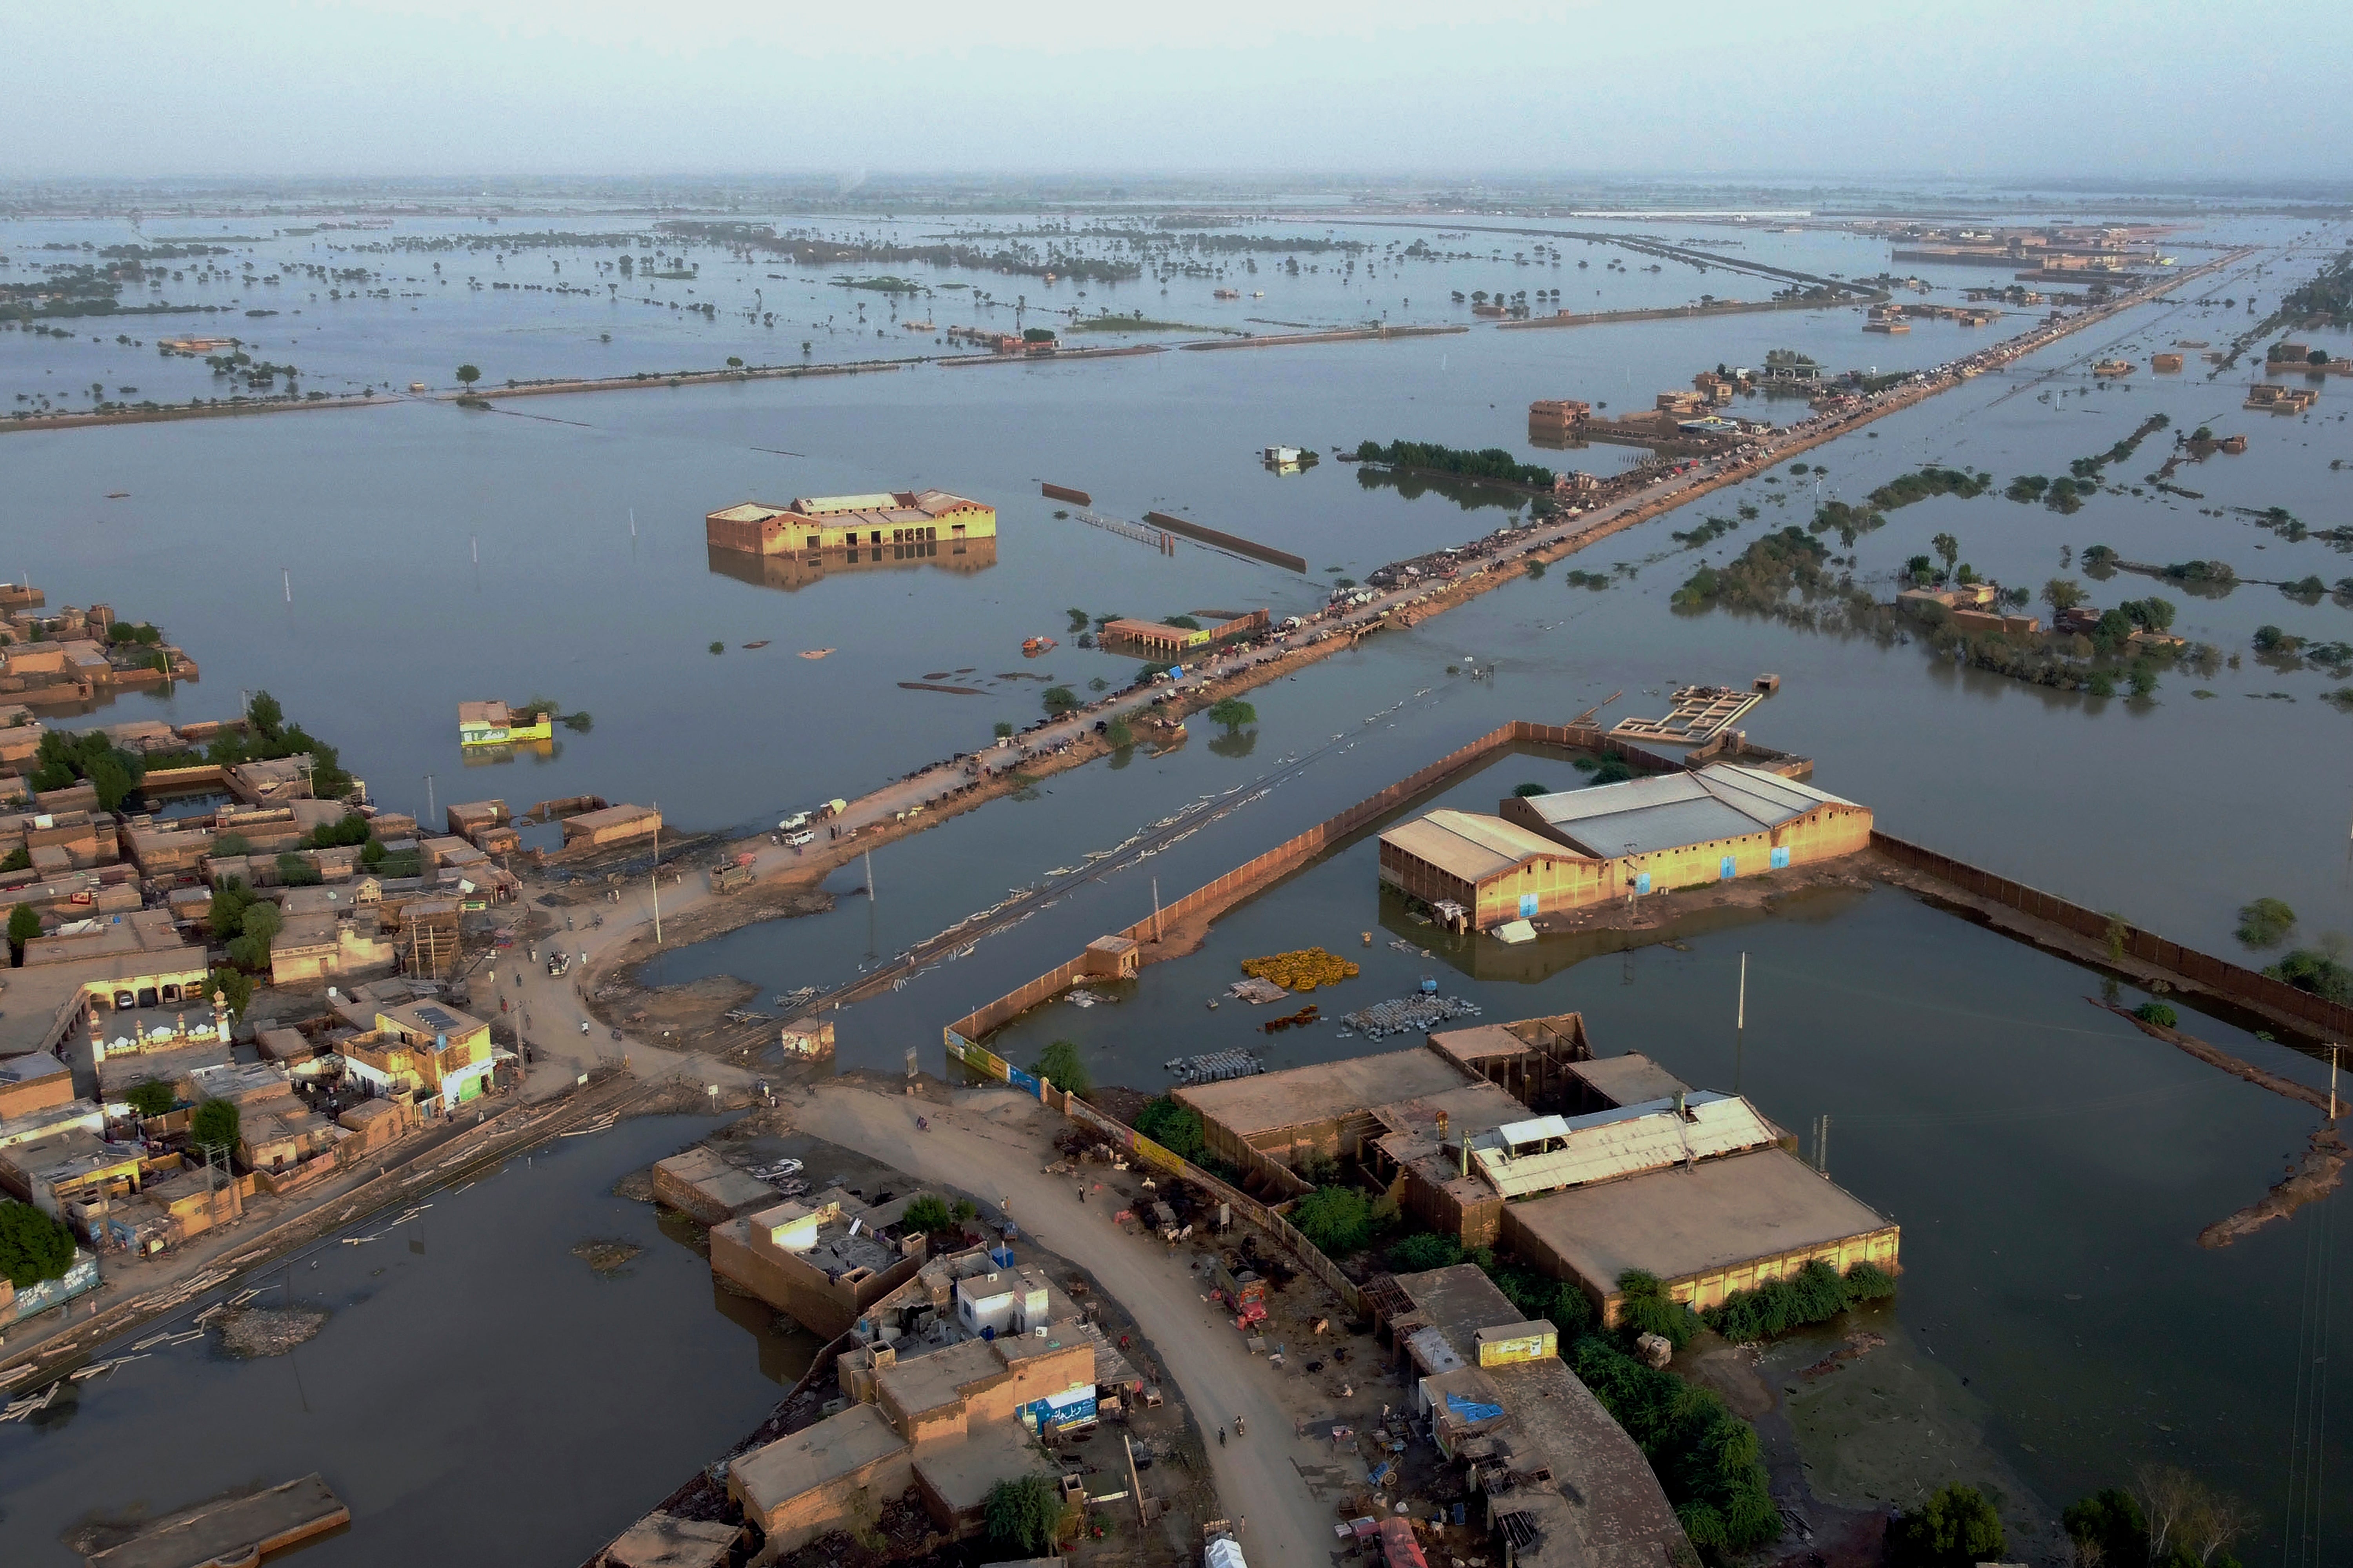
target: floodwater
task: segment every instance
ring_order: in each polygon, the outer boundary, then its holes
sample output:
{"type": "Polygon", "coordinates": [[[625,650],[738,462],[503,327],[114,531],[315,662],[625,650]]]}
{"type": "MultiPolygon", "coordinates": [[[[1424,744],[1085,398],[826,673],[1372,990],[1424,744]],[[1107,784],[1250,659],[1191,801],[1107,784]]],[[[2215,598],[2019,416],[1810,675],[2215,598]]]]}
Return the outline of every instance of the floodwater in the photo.
{"type": "MultiPolygon", "coordinates": [[[[612,1183],[716,1126],[710,1117],[656,1117],[625,1121],[602,1136],[556,1140],[464,1190],[434,1192],[419,1217],[388,1229],[389,1213],[343,1234],[381,1237],[365,1245],[326,1244],[194,1301],[182,1318],[250,1284],[262,1289],[254,1305],[322,1307],[333,1313],[319,1334],[290,1355],[240,1362],[218,1352],[216,1338],[170,1348],[68,1390],[40,1415],[0,1428],[0,1471],[9,1478],[0,1527],[12,1566],[76,1563],[59,1538],[82,1520],[165,1513],[251,1481],[272,1484],[320,1469],[353,1510],[353,1526],[306,1550],[304,1563],[580,1562],[764,1417],[813,1357],[816,1341],[774,1332],[769,1313],[739,1322],[743,1304],[716,1291],[705,1260],[663,1230],[653,1205],[613,1197],[612,1183]],[[617,1273],[600,1276],[569,1249],[590,1239],[623,1239],[643,1249],[617,1273]]],[[[101,1352],[121,1355],[159,1323],[101,1352]]]]}
{"type": "MultiPolygon", "coordinates": [[[[1321,605],[1336,579],[1505,523],[1518,505],[1475,492],[1373,483],[1328,454],[1366,438],[1500,445],[1530,460],[1615,470],[1620,447],[1548,453],[1525,443],[1524,404],[1537,396],[1641,405],[1715,364],[1799,348],[1835,368],[1931,364],[2008,329],[1865,337],[1852,310],[520,399],[490,413],[425,405],[1,437],[0,574],[156,621],[206,673],[95,720],[232,716],[264,686],[396,809],[500,795],[657,800],[673,823],[757,826],[984,742],[1052,683],[1124,682],[1134,663],[1070,647],[1068,611],[1158,615],[1264,605],[1280,616],[1321,605]],[[751,494],[767,498],[939,484],[1000,510],[993,564],[951,571],[937,561],[835,574],[786,592],[713,570],[702,516],[751,494]],[[1182,545],[1172,558],[1065,518],[1036,495],[1041,479],[1092,489],[1119,517],[1157,507],[1300,552],[1304,576],[1182,545]],[[456,745],[455,705],[537,693],[588,711],[544,756],[470,767],[456,745]],[[1257,460],[1276,441],[1327,454],[1304,475],[1275,476],[1257,460]]],[[[2032,689],[1885,647],[1723,612],[1682,615],[1667,597],[1701,562],[1723,562],[1757,534],[1811,516],[1817,476],[1757,480],[1606,542],[1410,632],[1386,634],[1250,696],[1259,722],[1124,756],[945,823],[830,878],[832,914],[755,928],[665,956],[658,980],[724,971],[777,992],[837,983],[1208,796],[1232,809],[1145,862],[1121,868],[843,1016],[843,1064],[894,1068],[913,1048],[932,1065],[944,1022],[1512,717],[1664,711],[1667,691],[1775,671],[1784,679],[1746,724],[1757,741],[1813,756],[1820,786],[1873,805],[1885,829],[2236,956],[2233,910],[2258,895],[2303,916],[2298,941],[2353,928],[2342,677],[2264,663],[2258,626],[2353,642],[2353,611],[2249,581],[2218,598],[2130,573],[2093,580],[2083,551],[2153,563],[2220,558],[2243,579],[2346,576],[2342,548],[2229,510],[2284,506],[2315,531],[2341,526],[2353,456],[2338,380],[2309,416],[2280,420],[2239,408],[2252,372],[2154,377],[2147,354],[2181,338],[2223,346],[2328,244],[2302,243],[1806,455],[1827,471],[1819,497],[1859,500],[1925,461],[1995,476],[1992,492],[1892,512],[1841,549],[1858,582],[1892,595],[1896,572],[1949,531],[1980,574],[2033,589],[2083,577],[2098,604],[2156,593],[2217,652],[2142,701],[2032,689]],[[2147,490],[2172,432],[2152,437],[2073,516],[2001,499],[2012,475],[2064,473],[2152,415],[2251,441],[2175,475],[2202,500],[2147,490]],[[1754,505],[1758,516],[1697,550],[1671,536],[1754,505]],[[2113,352],[2144,367],[2102,384],[2087,373],[2113,352]]],[[[1694,1082],[1729,1073],[1728,982],[1735,953],[1753,952],[1749,1047],[1740,1079],[1779,1121],[1832,1114],[1832,1169],[1907,1227],[1905,1330],[1985,1394],[2000,1438],[2052,1502],[2119,1478],[2123,1453],[2173,1453],[2277,1514],[2300,1262],[2334,1205],[2205,1254],[2197,1228],[2254,1198],[2309,1130],[2308,1113],[2165,1050],[2077,1000],[2097,980],[1891,894],[1694,936],[1691,952],[1393,951],[1425,931],[1382,909],[1363,844],[1229,918],[1200,958],[1155,969],[1133,1001],[1053,1009],[1012,1031],[1018,1056],[1056,1034],[1103,1051],[1098,1076],[1147,1086],[1166,1057],[1214,1047],[1248,1030],[1247,1010],[1202,1005],[1233,977],[1231,959],[1317,941],[1358,943],[1368,974],[1342,997],[1390,995],[1427,973],[1510,1017],[1580,1007],[1606,1049],[1648,1049],[1694,1082]]],[[[646,1156],[457,1226],[517,1172],[426,1215],[428,1252],[342,1269],[339,1300],[464,1262],[361,1354],[333,1352],[366,1304],[343,1311],[296,1361],[309,1390],[286,1413],[292,1365],[137,1363],[120,1378],[163,1377],[137,1433],[104,1427],[112,1380],[84,1390],[69,1422],[0,1433],[13,1526],[52,1539],[85,1508],[138,1501],[105,1479],[156,1415],[252,1400],[240,1427],[284,1455],[173,1450],[157,1508],[323,1453],[301,1399],[321,1400],[314,1363],[353,1413],[397,1411],[343,1436],[381,1503],[419,1498],[402,1551],[579,1524],[582,1552],[612,1531],[580,1516],[585,1477],[616,1501],[613,1527],[751,1421],[776,1357],[707,1310],[707,1271],[649,1245],[632,1279],[585,1282],[565,1250],[580,1235],[653,1228],[597,1195],[646,1156]],[[522,1489],[463,1487],[492,1452],[522,1489]],[[498,1356],[525,1367],[490,1402],[481,1378],[498,1356]]],[[[401,300],[332,301],[312,374],[445,380],[712,364],[769,340],[740,318],[749,275],[700,326],[669,309],[455,287],[404,316],[401,300]]],[[[1483,262],[1381,263],[1398,320],[1459,321],[1451,289],[1535,288],[1537,269],[1483,262]]],[[[1604,271],[1564,241],[1565,308],[1676,303],[1704,289],[1754,298],[1748,282],[1604,271]]],[[[0,334],[0,391],[115,374],[109,344],[0,334]]],[[[1370,281],[1270,280],[1239,307],[1314,326],[1364,319],[1370,281]]],[[[1742,254],[1850,276],[1891,266],[1882,244],[1808,233],[1742,254]]],[[[1085,305],[1212,325],[1214,281],[1132,283],[1085,305]]],[[[2194,238],[2288,244],[2307,226],[2221,218],[2194,238]]],[[[1270,1064],[1357,1047],[1328,1032],[1278,1037],[1270,1064]]],[[[2312,1066],[2201,1018],[2219,1044],[2308,1075],[2312,1066]]],[[[816,358],[909,350],[846,328],[816,358]]],[[[1036,279],[934,276],[1035,300],[1036,279]]],[[[1460,786],[1484,807],[1522,771],[1460,786]]],[[[1526,777],[1568,780],[1558,759],[1514,759],[1526,777]]],[[[1981,277],[1937,268],[1933,301],[1981,277]]],[[[131,336],[214,319],[140,318],[131,336]]]]}
{"type": "MultiPolygon", "coordinates": [[[[2353,1267],[2332,1250],[2316,1273],[2315,1234],[2341,1223],[2333,1200],[2219,1251],[2197,1246],[2200,1229],[2262,1196],[2316,1125],[2315,1111],[2200,1064],[2093,1005],[2101,976],[1889,889],[1811,890],[1765,911],[1704,911],[1678,931],[1681,947],[1556,936],[1514,947],[1418,923],[1378,888],[1376,838],[1366,835],[1225,917],[1200,952],[1149,967],[1110,1005],[1049,1004],[992,1038],[992,1048],[1025,1066],[1050,1038],[1077,1041],[1096,1081],[1165,1088],[1168,1058],[1224,1049],[1256,1049],[1270,1069],[1418,1045],[1419,1036],[1344,1039],[1331,1018],[1434,981],[1493,1022],[1578,1010],[1600,1055],[1643,1051],[1694,1086],[1743,1091],[1813,1154],[1816,1117],[1830,1116],[1829,1166],[1838,1183],[1904,1226],[1899,1357],[1934,1361],[1981,1403],[1988,1441],[2053,1510],[2150,1461],[2189,1468],[2282,1523],[2302,1319],[2353,1286],[2353,1267]],[[1297,1002],[1252,1008],[1222,994],[1246,957],[1314,944],[1360,963],[1362,975],[1310,995],[1327,1021],[1268,1037],[1259,1026],[1297,1002]],[[1740,954],[1748,962],[1746,1039],[1735,1026],[1740,954]]],[[[1578,776],[1564,759],[1525,754],[1504,757],[1431,802],[1483,810],[1523,781],[1573,788],[1578,776]]],[[[2184,1007],[2184,1028],[2274,1073],[2316,1085],[2327,1064],[2184,1007]]],[[[1896,1435],[1912,1473],[1933,1490],[1949,1457],[1896,1435]]],[[[2320,1539],[2353,1529],[2353,1508],[2332,1496],[2320,1539]]],[[[2327,1470],[2353,1458],[2340,1433],[2326,1442],[2327,1470]]]]}

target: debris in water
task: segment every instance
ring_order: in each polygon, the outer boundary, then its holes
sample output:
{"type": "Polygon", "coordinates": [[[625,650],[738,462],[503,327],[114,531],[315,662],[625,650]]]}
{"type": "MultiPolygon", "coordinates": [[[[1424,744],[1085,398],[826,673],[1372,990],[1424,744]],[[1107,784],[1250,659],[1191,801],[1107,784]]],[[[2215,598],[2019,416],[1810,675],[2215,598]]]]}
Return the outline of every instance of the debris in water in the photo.
{"type": "Polygon", "coordinates": [[[233,1355],[248,1359],[286,1354],[312,1338],[322,1329],[331,1315],[326,1310],[311,1308],[264,1309],[248,1307],[230,1310],[214,1325],[220,1332],[223,1348],[233,1355]]]}
{"type": "Polygon", "coordinates": [[[620,1270],[639,1255],[642,1249],[634,1243],[619,1239],[606,1238],[586,1240],[573,1247],[572,1253],[585,1261],[597,1273],[609,1276],[620,1270]]]}

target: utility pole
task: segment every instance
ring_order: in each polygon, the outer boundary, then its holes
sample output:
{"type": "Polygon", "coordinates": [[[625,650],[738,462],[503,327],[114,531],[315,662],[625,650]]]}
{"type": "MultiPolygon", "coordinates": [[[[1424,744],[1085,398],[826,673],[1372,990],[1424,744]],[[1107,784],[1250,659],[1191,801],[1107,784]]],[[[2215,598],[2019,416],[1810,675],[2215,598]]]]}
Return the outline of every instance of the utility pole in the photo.
{"type": "Polygon", "coordinates": [[[1156,876],[1151,879],[1155,911],[1154,927],[1154,942],[1158,943],[1162,937],[1162,915],[1157,886],[1156,876]]]}
{"type": "Polygon", "coordinates": [[[1821,1119],[1817,1148],[1819,1173],[1827,1181],[1828,1175],[1827,1147],[1831,1118],[1825,1112],[1821,1119]]]}
{"type": "Polygon", "coordinates": [[[1744,951],[1740,955],[1738,994],[1736,1007],[1735,1094],[1740,1093],[1742,1068],[1745,1062],[1745,1020],[1746,980],[1748,956],[1744,951]]]}
{"type": "Polygon", "coordinates": [[[435,831],[431,825],[435,815],[435,805],[434,789],[435,774],[429,773],[425,776],[428,793],[427,820],[421,830],[429,835],[435,831]]]}
{"type": "Polygon", "coordinates": [[[2339,1047],[2332,1042],[2330,1048],[2331,1059],[2328,1119],[2333,1125],[2337,1116],[2337,1084],[2339,1047]]]}
{"type": "Polygon", "coordinates": [[[653,828],[653,864],[649,877],[652,897],[652,910],[657,945],[662,941],[659,898],[659,805],[656,801],[657,820],[653,828]]]}
{"type": "Polygon", "coordinates": [[[870,848],[862,853],[864,873],[871,908],[875,896],[874,883],[870,848]]]}

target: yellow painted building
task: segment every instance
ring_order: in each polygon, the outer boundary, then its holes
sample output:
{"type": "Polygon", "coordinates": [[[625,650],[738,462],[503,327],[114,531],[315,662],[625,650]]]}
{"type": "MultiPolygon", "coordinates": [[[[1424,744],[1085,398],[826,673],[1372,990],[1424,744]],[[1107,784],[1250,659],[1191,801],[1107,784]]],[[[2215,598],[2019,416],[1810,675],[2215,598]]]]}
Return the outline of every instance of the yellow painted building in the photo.
{"type": "Polygon", "coordinates": [[[1711,883],[1848,855],[1868,847],[1872,827],[1870,808],[1761,770],[1718,763],[1703,769],[1503,802],[1497,817],[1442,808],[1388,830],[1380,838],[1380,879],[1428,904],[1458,903],[1477,929],[1641,895],[1711,883]]]}
{"type": "Polygon", "coordinates": [[[785,507],[752,500],[706,514],[706,539],[710,546],[757,555],[797,554],[813,557],[839,551],[854,565],[870,551],[878,563],[892,547],[931,546],[951,554],[965,554],[973,542],[997,537],[997,515],[993,507],[936,489],[919,491],[797,498],[785,507]]]}

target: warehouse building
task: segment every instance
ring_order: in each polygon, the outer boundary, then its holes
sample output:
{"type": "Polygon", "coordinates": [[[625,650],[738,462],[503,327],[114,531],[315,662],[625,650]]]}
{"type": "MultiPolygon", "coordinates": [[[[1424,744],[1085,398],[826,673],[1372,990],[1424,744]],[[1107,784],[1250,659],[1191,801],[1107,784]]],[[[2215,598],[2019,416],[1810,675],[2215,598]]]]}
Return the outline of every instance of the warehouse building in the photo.
{"type": "Polygon", "coordinates": [[[1839,858],[1868,848],[1873,819],[1870,809],[1783,776],[1733,763],[1714,763],[1704,768],[1502,802],[1496,817],[1442,808],[1389,830],[1379,838],[1381,879],[1431,907],[1451,906],[1465,923],[1484,931],[1514,919],[1529,920],[1636,895],[1667,891],[1839,858]]]}
{"type": "Polygon", "coordinates": [[[838,551],[853,563],[871,552],[877,562],[892,547],[923,546],[927,555],[945,547],[950,553],[962,553],[968,542],[997,537],[997,515],[992,506],[937,489],[796,499],[785,507],[752,500],[706,514],[706,538],[710,546],[760,555],[797,553],[808,558],[838,551]]]}
{"type": "Polygon", "coordinates": [[[1504,1242],[1524,1261],[1581,1286],[1605,1324],[1615,1323],[1623,1299],[1617,1281],[1628,1269],[1641,1269],[1659,1278],[1670,1297],[1699,1310],[1718,1304],[1730,1293],[1795,1274],[1817,1259],[1841,1272],[1864,1260],[1897,1273],[1901,1229],[1781,1147],[1770,1144],[1724,1157],[1662,1167],[1628,1178],[1564,1190],[1506,1207],[1504,1242]]]}

